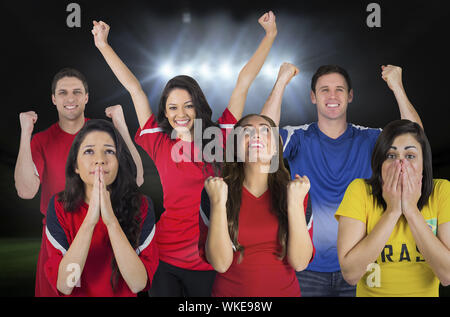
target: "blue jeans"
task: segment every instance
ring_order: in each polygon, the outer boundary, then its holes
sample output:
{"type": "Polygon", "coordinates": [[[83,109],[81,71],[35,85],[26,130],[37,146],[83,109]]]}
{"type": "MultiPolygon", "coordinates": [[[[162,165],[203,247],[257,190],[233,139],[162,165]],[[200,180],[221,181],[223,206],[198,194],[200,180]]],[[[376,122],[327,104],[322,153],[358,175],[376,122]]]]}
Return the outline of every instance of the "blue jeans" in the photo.
{"type": "Polygon", "coordinates": [[[308,271],[297,272],[296,274],[299,281],[301,293],[301,297],[356,297],[356,286],[351,286],[344,280],[341,272],[320,272],[308,271]]]}

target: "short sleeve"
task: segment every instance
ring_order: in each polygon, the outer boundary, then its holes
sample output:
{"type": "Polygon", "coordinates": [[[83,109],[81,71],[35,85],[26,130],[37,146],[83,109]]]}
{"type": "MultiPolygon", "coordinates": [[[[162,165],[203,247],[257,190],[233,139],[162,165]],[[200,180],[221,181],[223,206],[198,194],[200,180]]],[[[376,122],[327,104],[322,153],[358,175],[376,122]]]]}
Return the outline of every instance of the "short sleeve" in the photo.
{"type": "Polygon", "coordinates": [[[32,139],[30,144],[33,163],[34,163],[35,173],[40,179],[41,183],[42,181],[42,177],[44,173],[44,170],[45,162],[43,154],[42,147],[39,136],[38,135],[34,135],[32,139]]]}
{"type": "Polygon", "coordinates": [[[159,257],[158,250],[155,239],[154,239],[156,227],[155,220],[155,216],[153,204],[150,198],[145,196],[142,201],[141,208],[141,231],[138,248],[137,247],[136,252],[141,260],[145,267],[147,272],[148,280],[146,287],[144,291],[149,289],[152,283],[153,277],[157,269],[159,262],[159,257]]]}
{"type": "Polygon", "coordinates": [[[201,200],[199,214],[199,239],[198,246],[199,254],[202,259],[207,262],[206,257],[205,250],[206,242],[208,234],[210,219],[210,202],[209,197],[205,189],[203,189],[201,195],[201,200]]]}
{"type": "Polygon", "coordinates": [[[50,200],[47,211],[45,232],[46,246],[48,257],[48,259],[44,265],[44,269],[45,275],[56,294],[62,295],[57,289],[58,272],[60,263],[63,257],[69,248],[69,244],[65,228],[65,225],[62,219],[59,215],[61,212],[61,208],[56,200],[56,196],[53,196],[50,200]]]}
{"type": "Polygon", "coordinates": [[[233,115],[229,110],[230,109],[226,108],[219,119],[218,120],[219,127],[221,128],[223,137],[223,142],[224,148],[226,143],[227,137],[229,135],[237,121],[235,117],[233,115]]]}
{"type": "Polygon", "coordinates": [[[436,195],[438,202],[438,225],[448,222],[450,222],[450,181],[442,179],[436,182],[435,187],[436,195]]]}
{"type": "Polygon", "coordinates": [[[299,150],[301,144],[300,139],[300,135],[304,130],[298,127],[287,126],[279,129],[283,144],[283,154],[284,158],[290,160],[294,158],[297,154],[299,150]]]}
{"type": "Polygon", "coordinates": [[[367,188],[364,179],[355,179],[350,183],[345,192],[343,199],[340,204],[335,214],[335,218],[339,221],[339,216],[343,216],[359,220],[363,222],[363,223],[367,223],[367,210],[366,206],[367,188]]]}
{"type": "Polygon", "coordinates": [[[145,124],[143,128],[139,127],[136,133],[135,138],[135,142],[143,148],[149,155],[154,162],[156,160],[157,152],[163,141],[168,138],[167,134],[163,132],[161,128],[158,125],[154,114],[152,114],[145,124]]]}

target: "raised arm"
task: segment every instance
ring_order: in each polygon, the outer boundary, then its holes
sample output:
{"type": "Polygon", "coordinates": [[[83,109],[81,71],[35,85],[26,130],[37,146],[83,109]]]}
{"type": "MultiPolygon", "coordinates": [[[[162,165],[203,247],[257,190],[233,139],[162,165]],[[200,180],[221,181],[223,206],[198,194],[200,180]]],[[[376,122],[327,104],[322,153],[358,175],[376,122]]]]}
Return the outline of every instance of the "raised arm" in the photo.
{"type": "Polygon", "coordinates": [[[143,90],[138,80],[123,62],[108,43],[107,40],[110,28],[106,23],[102,22],[93,21],[94,27],[93,25],[92,33],[94,37],[95,46],[99,49],[105,60],[117,78],[120,82],[130,94],[136,111],[140,127],[143,128],[145,124],[150,117],[152,113],[147,96],[143,90]]]}
{"type": "Polygon", "coordinates": [[[287,196],[288,200],[288,227],[287,256],[288,261],[293,268],[297,271],[303,271],[308,265],[312,256],[313,248],[310,236],[308,231],[303,204],[304,199],[310,187],[309,179],[306,176],[302,177],[296,174],[296,179],[292,181],[288,184],[287,196]]]}
{"type": "Polygon", "coordinates": [[[14,173],[15,186],[19,197],[25,199],[33,199],[39,189],[40,184],[40,180],[35,172],[35,168],[32,157],[31,144],[32,131],[37,120],[37,115],[34,111],[30,111],[19,114],[21,129],[20,145],[14,173]]]}
{"type": "Polygon", "coordinates": [[[226,204],[228,192],[228,188],[225,182],[220,177],[209,177],[205,182],[205,188],[210,199],[211,209],[210,223],[205,248],[207,261],[212,265],[214,269],[220,273],[223,273],[227,271],[233,260],[233,254],[232,243],[229,234],[226,208],[226,204]]]}
{"type": "Polygon", "coordinates": [[[275,16],[272,11],[270,11],[259,18],[258,22],[263,27],[266,32],[266,34],[256,51],[244,67],[240,71],[236,85],[232,93],[229,103],[228,108],[235,118],[239,120],[242,116],[249,88],[260,71],[268,55],[277,34],[276,22],[275,21],[275,16]]]}
{"type": "Polygon", "coordinates": [[[279,71],[277,79],[272,91],[264,105],[260,115],[265,115],[271,118],[275,123],[278,127],[280,121],[282,100],[286,86],[287,86],[291,79],[299,73],[299,69],[292,64],[288,63],[283,63],[279,71]]]}
{"type": "Polygon", "coordinates": [[[133,142],[131,137],[126,123],[121,105],[114,105],[116,106],[111,106],[105,109],[105,113],[107,117],[111,118],[113,123],[115,127],[119,132],[124,140],[133,158],[137,171],[137,175],[136,182],[139,187],[143,184],[144,180],[144,173],[142,161],[138,151],[137,151],[136,147],[133,142]]]}
{"type": "Polygon", "coordinates": [[[382,77],[386,82],[389,88],[392,90],[397,101],[401,117],[401,119],[406,119],[418,123],[423,129],[423,125],[419,116],[413,105],[412,105],[407,96],[402,82],[402,70],[399,66],[389,65],[385,66],[381,66],[382,70],[382,77]]]}

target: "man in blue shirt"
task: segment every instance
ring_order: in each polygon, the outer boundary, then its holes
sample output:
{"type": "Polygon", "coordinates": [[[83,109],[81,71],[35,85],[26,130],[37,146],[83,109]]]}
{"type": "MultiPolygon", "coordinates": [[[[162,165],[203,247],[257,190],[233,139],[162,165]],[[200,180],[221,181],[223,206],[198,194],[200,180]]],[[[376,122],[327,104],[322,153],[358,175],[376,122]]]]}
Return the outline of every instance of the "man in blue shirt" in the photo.
{"type": "MultiPolygon", "coordinates": [[[[311,186],[309,193],[313,212],[314,229],[313,240],[316,251],[315,257],[306,270],[297,273],[301,289],[302,296],[355,296],[356,288],[346,283],[342,276],[337,254],[337,235],[338,223],[333,217],[350,182],[357,178],[369,178],[372,174],[370,166],[372,151],[381,129],[376,129],[358,126],[347,122],[347,107],[354,97],[349,75],[342,67],[334,65],[323,65],[317,70],[311,81],[311,102],[317,106],[318,121],[300,126],[288,126],[279,130],[283,141],[283,153],[289,164],[291,175],[299,174],[308,176],[311,186]]],[[[396,66],[382,66],[382,76],[395,95],[402,119],[408,119],[422,125],[420,118],[407,97],[402,84],[401,68],[396,66]]],[[[299,71],[294,65],[285,62],[281,67],[274,87],[261,113],[270,117],[279,125],[282,98],[285,88],[289,82],[299,71]]]]}

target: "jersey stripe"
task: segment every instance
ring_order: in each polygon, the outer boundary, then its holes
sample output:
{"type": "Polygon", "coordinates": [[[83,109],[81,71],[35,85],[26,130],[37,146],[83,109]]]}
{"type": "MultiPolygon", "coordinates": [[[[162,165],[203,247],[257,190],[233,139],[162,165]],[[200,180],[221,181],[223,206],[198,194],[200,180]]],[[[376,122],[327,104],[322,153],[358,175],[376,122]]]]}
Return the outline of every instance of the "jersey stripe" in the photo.
{"type": "Polygon", "coordinates": [[[288,131],[287,137],[283,147],[283,152],[285,151],[288,144],[292,136],[295,132],[296,130],[301,129],[305,130],[306,131],[310,125],[311,124],[304,124],[306,125],[296,126],[287,126],[282,128],[287,131],[288,131]]]}
{"type": "Polygon", "coordinates": [[[47,238],[52,245],[57,249],[61,251],[63,255],[68,251],[69,245],[66,234],[60,223],[56,213],[54,202],[57,196],[53,196],[50,200],[47,212],[46,223],[46,232],[47,238]]]}
{"type": "Polygon", "coordinates": [[[143,224],[140,237],[140,244],[138,248],[136,249],[136,253],[139,254],[147,247],[149,246],[153,239],[155,232],[155,217],[153,205],[152,201],[147,197],[146,196],[147,204],[148,204],[146,217],[143,224]]]}

